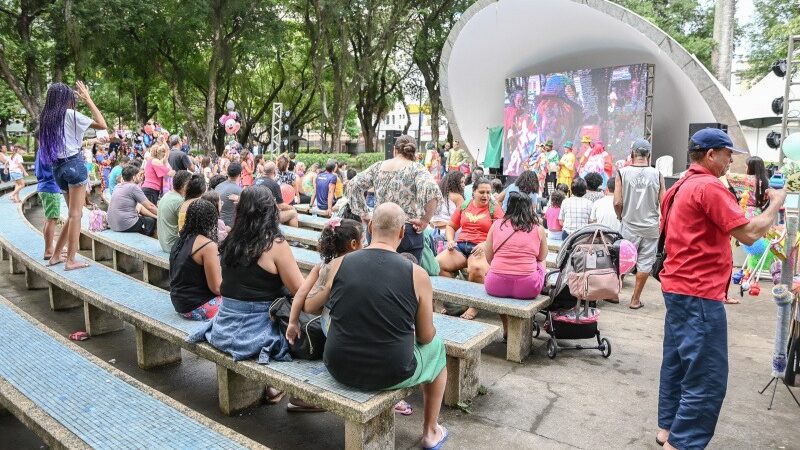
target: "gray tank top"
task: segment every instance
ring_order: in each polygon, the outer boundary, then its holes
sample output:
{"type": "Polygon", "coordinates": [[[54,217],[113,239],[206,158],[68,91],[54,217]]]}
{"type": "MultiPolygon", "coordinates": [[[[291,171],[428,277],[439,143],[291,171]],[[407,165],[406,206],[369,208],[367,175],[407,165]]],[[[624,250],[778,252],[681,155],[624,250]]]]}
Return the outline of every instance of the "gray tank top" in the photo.
{"type": "Polygon", "coordinates": [[[658,238],[660,214],[659,205],[660,174],[657,169],[651,167],[627,166],[620,170],[622,180],[623,206],[622,223],[625,228],[635,235],[647,238],[658,238]]]}

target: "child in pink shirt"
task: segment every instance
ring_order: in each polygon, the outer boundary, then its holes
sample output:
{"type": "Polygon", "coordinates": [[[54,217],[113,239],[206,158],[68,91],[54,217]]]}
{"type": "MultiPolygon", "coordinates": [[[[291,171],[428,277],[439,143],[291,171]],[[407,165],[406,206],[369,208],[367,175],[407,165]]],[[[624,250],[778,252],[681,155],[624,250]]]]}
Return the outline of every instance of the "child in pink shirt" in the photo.
{"type": "Polygon", "coordinates": [[[561,205],[565,198],[565,194],[559,190],[554,190],[550,196],[550,203],[545,214],[545,220],[549,233],[549,239],[562,240],[563,238],[563,226],[559,219],[561,205]]]}

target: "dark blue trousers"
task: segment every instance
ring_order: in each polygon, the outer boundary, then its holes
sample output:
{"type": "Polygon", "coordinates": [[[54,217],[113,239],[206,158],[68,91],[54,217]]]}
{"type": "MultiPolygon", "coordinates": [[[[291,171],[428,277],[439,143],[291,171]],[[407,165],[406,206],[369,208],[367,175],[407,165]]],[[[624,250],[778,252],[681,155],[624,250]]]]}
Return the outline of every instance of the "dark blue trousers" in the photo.
{"type": "Polygon", "coordinates": [[[728,372],[727,339],[727,320],[723,302],[664,292],[666,310],[662,365],[660,375],[658,426],[670,431],[669,443],[680,450],[701,449],[705,448],[713,436],[720,411],[726,393],[728,372]]]}

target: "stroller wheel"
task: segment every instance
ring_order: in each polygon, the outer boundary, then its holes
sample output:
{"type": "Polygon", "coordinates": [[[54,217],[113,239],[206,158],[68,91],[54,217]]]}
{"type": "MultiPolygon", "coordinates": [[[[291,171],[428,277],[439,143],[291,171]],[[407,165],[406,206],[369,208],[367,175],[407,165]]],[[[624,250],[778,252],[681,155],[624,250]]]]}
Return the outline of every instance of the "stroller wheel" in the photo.
{"type": "Polygon", "coordinates": [[[539,337],[540,333],[540,327],[536,321],[534,320],[533,319],[532,329],[533,333],[533,337],[535,338],[539,337]]]}
{"type": "Polygon", "coordinates": [[[554,359],[558,353],[558,349],[556,341],[553,337],[548,340],[547,349],[547,354],[550,359],[554,359]]]}
{"type": "Polygon", "coordinates": [[[611,355],[612,349],[610,342],[607,338],[603,338],[602,337],[600,347],[601,345],[601,351],[604,358],[608,358],[611,355]]]}

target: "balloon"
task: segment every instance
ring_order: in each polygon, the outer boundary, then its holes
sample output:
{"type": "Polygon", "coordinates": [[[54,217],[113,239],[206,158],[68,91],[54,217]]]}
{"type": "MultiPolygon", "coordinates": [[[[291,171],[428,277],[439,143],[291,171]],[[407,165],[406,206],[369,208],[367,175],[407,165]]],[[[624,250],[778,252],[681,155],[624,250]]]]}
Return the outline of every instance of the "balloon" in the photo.
{"type": "Polygon", "coordinates": [[[638,253],[636,246],[630,241],[624,239],[619,242],[619,270],[621,274],[627,273],[636,265],[638,253]]]}
{"type": "Polygon", "coordinates": [[[225,123],[225,128],[226,132],[228,135],[232,135],[236,133],[238,131],[239,125],[233,118],[228,118],[226,122],[225,123]]]}
{"type": "Polygon", "coordinates": [[[782,145],[784,154],[786,157],[794,161],[800,161],[800,133],[796,132],[791,134],[785,138],[782,145]]]}
{"type": "Polygon", "coordinates": [[[240,130],[241,124],[239,122],[235,122],[233,132],[233,134],[239,133],[237,132],[240,130]]]}
{"type": "Polygon", "coordinates": [[[144,130],[146,134],[152,135],[154,130],[154,129],[153,125],[149,124],[148,124],[144,126],[144,130]]]}
{"type": "Polygon", "coordinates": [[[762,238],[758,240],[753,244],[749,246],[745,244],[742,244],[742,247],[747,254],[755,256],[763,254],[763,252],[767,250],[768,242],[766,238],[762,238]]]}
{"type": "Polygon", "coordinates": [[[287,184],[281,184],[280,188],[282,197],[284,203],[289,204],[294,200],[295,196],[295,189],[291,185],[287,184]]]}

